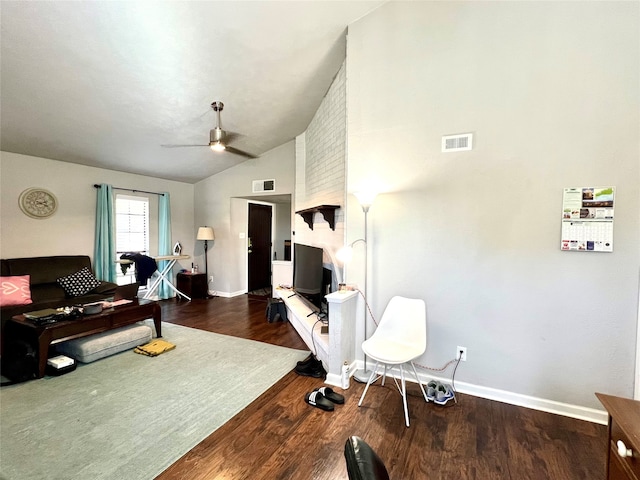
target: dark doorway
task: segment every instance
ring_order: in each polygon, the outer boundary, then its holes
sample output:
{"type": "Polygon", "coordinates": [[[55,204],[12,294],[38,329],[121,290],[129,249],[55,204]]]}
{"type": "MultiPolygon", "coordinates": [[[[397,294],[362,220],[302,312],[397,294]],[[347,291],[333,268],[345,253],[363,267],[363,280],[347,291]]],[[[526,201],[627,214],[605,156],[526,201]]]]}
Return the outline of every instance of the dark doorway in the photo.
{"type": "Polygon", "coordinates": [[[250,292],[262,289],[270,289],[271,285],[271,258],[272,236],[272,207],[268,205],[248,203],[248,234],[249,238],[248,261],[248,291],[250,292]]]}

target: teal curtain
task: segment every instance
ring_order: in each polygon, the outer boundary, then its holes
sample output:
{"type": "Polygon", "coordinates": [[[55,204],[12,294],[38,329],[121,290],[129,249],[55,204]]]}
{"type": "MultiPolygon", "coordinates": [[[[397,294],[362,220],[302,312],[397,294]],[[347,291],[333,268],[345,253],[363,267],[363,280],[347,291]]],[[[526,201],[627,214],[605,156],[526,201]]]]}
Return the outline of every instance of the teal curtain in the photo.
{"type": "MultiPolygon", "coordinates": [[[[159,235],[158,256],[172,255],[171,226],[170,194],[165,192],[159,196],[159,235]]],[[[165,282],[162,282],[158,289],[158,295],[160,299],[166,299],[171,297],[173,293],[171,289],[167,286],[165,282]]],[[[162,271],[168,261],[159,261],[157,270],[162,271]]],[[[173,281],[171,271],[167,277],[173,281]]]]}
{"type": "Polygon", "coordinates": [[[95,230],[95,238],[94,255],[93,259],[95,274],[98,280],[112,282],[116,283],[115,244],[115,224],[113,194],[113,189],[111,185],[105,184],[101,184],[97,191],[95,230]]]}

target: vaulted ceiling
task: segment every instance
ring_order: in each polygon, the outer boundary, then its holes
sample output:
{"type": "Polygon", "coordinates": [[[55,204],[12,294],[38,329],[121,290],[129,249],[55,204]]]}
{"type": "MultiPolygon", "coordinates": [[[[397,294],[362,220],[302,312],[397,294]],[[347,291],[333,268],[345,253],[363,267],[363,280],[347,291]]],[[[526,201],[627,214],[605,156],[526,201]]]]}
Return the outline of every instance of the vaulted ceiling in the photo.
{"type": "Polygon", "coordinates": [[[247,160],[238,154],[212,152],[208,147],[164,148],[165,144],[207,144],[217,116],[210,106],[213,101],[223,101],[222,128],[238,134],[231,146],[258,155],[295,138],[306,129],[345,57],[346,26],[385,2],[381,1],[144,1],[117,2],[107,1],[0,1],[0,109],[1,121],[0,150],[192,183],[247,160]]]}

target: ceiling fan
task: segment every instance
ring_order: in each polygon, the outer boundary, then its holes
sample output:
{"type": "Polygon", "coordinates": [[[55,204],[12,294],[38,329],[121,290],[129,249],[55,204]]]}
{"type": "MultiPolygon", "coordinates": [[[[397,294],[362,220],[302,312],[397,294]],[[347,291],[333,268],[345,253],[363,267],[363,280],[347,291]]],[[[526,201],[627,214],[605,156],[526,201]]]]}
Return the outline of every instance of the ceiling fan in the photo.
{"type": "Polygon", "coordinates": [[[192,147],[209,147],[216,152],[224,152],[224,151],[246,157],[247,158],[259,158],[254,155],[231,146],[228,144],[238,135],[231,132],[227,132],[221,128],[221,117],[220,113],[224,107],[224,103],[215,100],[211,105],[211,108],[217,113],[217,120],[216,127],[210,130],[210,140],[209,144],[195,145],[161,145],[162,147],[169,148],[192,147]]]}

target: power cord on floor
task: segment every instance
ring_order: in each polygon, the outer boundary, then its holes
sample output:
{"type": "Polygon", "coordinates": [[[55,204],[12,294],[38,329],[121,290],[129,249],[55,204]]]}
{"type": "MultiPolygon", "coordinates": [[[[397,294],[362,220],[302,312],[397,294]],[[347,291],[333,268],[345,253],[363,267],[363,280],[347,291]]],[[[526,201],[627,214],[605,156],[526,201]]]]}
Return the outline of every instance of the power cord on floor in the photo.
{"type": "MultiPolygon", "coordinates": [[[[461,354],[456,360],[456,364],[453,371],[451,379],[451,389],[453,394],[454,404],[455,406],[458,402],[457,391],[456,392],[455,385],[455,374],[461,360],[461,354]]],[[[441,406],[446,406],[446,403],[443,405],[441,406]]]]}
{"type": "Polygon", "coordinates": [[[319,318],[317,318],[312,327],[311,332],[312,345],[314,350],[312,353],[317,359],[317,348],[315,342],[315,328],[318,323],[323,323],[323,321],[319,318]]]}
{"type": "Polygon", "coordinates": [[[456,362],[456,366],[455,364],[454,370],[452,374],[452,389],[454,393],[454,397],[455,396],[457,392],[455,388],[455,374],[460,363],[462,358],[461,355],[457,358],[456,362]]]}

